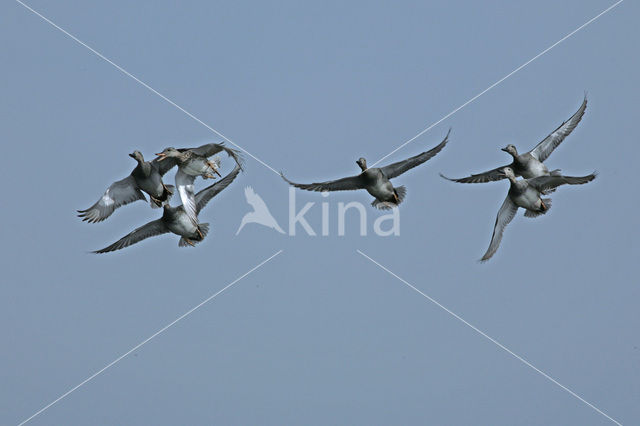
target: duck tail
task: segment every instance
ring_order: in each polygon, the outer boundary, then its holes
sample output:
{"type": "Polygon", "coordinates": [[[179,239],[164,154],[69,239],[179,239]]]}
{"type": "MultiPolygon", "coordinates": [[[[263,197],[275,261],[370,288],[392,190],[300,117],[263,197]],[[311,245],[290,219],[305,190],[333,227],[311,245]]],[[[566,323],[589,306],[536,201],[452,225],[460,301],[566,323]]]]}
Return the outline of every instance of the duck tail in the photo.
{"type": "Polygon", "coordinates": [[[203,235],[203,237],[206,237],[210,229],[210,224],[208,223],[199,223],[199,225],[198,225],[200,230],[203,235]]]}
{"type": "Polygon", "coordinates": [[[199,223],[198,226],[203,236],[203,239],[195,239],[200,237],[186,239],[185,237],[181,237],[178,243],[179,247],[193,246],[198,243],[202,241],[207,235],[210,229],[209,223],[199,223]]]}
{"type": "Polygon", "coordinates": [[[550,208],[551,208],[552,201],[550,198],[549,198],[542,199],[543,202],[546,207],[546,209],[539,211],[537,211],[525,210],[524,216],[530,218],[534,218],[547,213],[550,208]]]}
{"type": "Polygon", "coordinates": [[[398,203],[396,204],[400,204],[403,201],[405,197],[407,192],[405,187],[403,186],[399,186],[394,189],[396,194],[398,198],[398,203]]]}
{"type": "Polygon", "coordinates": [[[380,210],[388,210],[396,206],[397,205],[393,202],[385,201],[381,201],[377,199],[374,199],[370,206],[372,206],[380,210]]]}
{"type": "Polygon", "coordinates": [[[393,201],[381,201],[376,199],[370,204],[374,207],[381,210],[389,210],[393,208],[398,206],[404,199],[406,195],[406,189],[403,185],[398,187],[394,188],[394,191],[398,201],[397,202],[393,201]]]}
{"type": "Polygon", "coordinates": [[[185,247],[192,246],[197,242],[189,240],[188,240],[183,237],[181,237],[178,244],[180,248],[181,247],[185,247]]]}

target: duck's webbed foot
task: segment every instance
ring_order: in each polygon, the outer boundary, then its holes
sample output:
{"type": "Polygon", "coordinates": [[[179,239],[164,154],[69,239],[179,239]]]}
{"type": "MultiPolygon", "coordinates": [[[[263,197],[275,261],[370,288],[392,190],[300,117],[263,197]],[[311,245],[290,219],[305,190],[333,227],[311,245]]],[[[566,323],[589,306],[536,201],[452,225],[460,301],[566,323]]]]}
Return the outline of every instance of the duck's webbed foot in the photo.
{"type": "Polygon", "coordinates": [[[190,240],[186,238],[184,238],[184,241],[188,244],[193,247],[195,247],[195,244],[190,240]]]}
{"type": "Polygon", "coordinates": [[[162,201],[152,196],[150,196],[151,201],[159,207],[162,207],[163,203],[162,201]]]}
{"type": "Polygon", "coordinates": [[[204,236],[199,227],[199,225],[196,229],[199,236],[202,241],[204,238],[204,236]]]}
{"type": "Polygon", "coordinates": [[[219,172],[216,164],[210,161],[207,161],[207,165],[220,177],[221,177],[221,174],[219,172]]]}
{"type": "Polygon", "coordinates": [[[170,194],[173,194],[173,191],[167,186],[163,183],[162,184],[162,185],[165,191],[170,194]]]}
{"type": "Polygon", "coordinates": [[[400,200],[399,202],[399,198],[398,196],[394,191],[393,197],[396,204],[399,204],[400,200]]]}
{"type": "Polygon", "coordinates": [[[548,208],[545,204],[543,200],[541,200],[541,203],[540,208],[542,212],[546,212],[544,211],[548,210],[548,208]]]}

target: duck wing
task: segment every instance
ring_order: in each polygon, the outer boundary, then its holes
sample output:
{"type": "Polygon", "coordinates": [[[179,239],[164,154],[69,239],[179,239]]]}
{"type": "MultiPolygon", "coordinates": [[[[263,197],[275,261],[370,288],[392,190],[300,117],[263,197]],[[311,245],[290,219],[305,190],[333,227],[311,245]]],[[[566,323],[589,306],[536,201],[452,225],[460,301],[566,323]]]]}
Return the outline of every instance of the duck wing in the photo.
{"type": "Polygon", "coordinates": [[[220,180],[206,188],[198,192],[195,196],[196,209],[196,213],[199,213],[206,205],[210,200],[227,187],[238,175],[241,170],[241,165],[237,163],[234,169],[230,173],[220,180]]]}
{"type": "Polygon", "coordinates": [[[176,186],[182,202],[183,207],[187,215],[194,225],[198,225],[197,212],[197,208],[195,199],[194,184],[195,176],[190,175],[182,171],[182,168],[178,168],[175,179],[176,186]]]}
{"type": "Polygon", "coordinates": [[[462,183],[483,183],[501,180],[507,178],[502,171],[506,166],[502,166],[497,168],[481,173],[471,175],[467,177],[461,178],[450,178],[440,173],[440,176],[445,179],[455,182],[462,183]]]}
{"type": "Polygon", "coordinates": [[[481,261],[486,261],[492,257],[499,247],[505,227],[513,220],[518,208],[511,200],[508,195],[500,208],[495,221],[493,235],[488,249],[481,259],[481,261]]]}
{"type": "Polygon", "coordinates": [[[542,176],[527,180],[528,183],[540,192],[545,194],[553,191],[557,187],[565,184],[576,185],[588,183],[596,178],[597,174],[598,173],[594,172],[592,174],[579,177],[556,175],[546,176],[542,176]]]}
{"type": "Polygon", "coordinates": [[[105,253],[118,250],[127,247],[150,237],[170,232],[169,230],[161,219],[157,219],[146,224],[136,229],[111,245],[102,249],[94,251],[93,253],[105,253]]]}
{"type": "Polygon", "coordinates": [[[450,128],[447,134],[441,143],[432,149],[402,161],[397,162],[380,168],[384,175],[389,179],[396,177],[417,166],[425,162],[433,157],[441,151],[447,143],[451,129],[450,128]]]}
{"type": "Polygon", "coordinates": [[[585,95],[583,102],[579,108],[570,119],[564,122],[555,130],[531,150],[530,154],[541,162],[544,162],[550,155],[553,151],[576,127],[582,118],[587,106],[587,99],[585,95]]]}
{"type": "Polygon", "coordinates": [[[281,177],[289,184],[300,189],[311,191],[316,191],[320,192],[329,191],[356,190],[365,188],[365,179],[361,174],[332,181],[320,182],[319,183],[303,184],[295,183],[289,180],[281,173],[281,177]]]}
{"type": "Polygon", "coordinates": [[[180,149],[180,151],[184,151],[189,150],[197,155],[207,157],[207,158],[216,154],[223,151],[232,158],[237,164],[242,166],[243,160],[239,151],[235,149],[229,148],[222,143],[209,143],[196,148],[180,149]]]}
{"type": "Polygon", "coordinates": [[[119,207],[135,201],[142,200],[146,201],[146,198],[141,190],[139,189],[133,176],[129,176],[126,178],[115,182],[106,190],[104,194],[94,205],[87,209],[83,210],[78,210],[78,215],[84,221],[91,223],[95,223],[100,222],[106,219],[119,207]]]}

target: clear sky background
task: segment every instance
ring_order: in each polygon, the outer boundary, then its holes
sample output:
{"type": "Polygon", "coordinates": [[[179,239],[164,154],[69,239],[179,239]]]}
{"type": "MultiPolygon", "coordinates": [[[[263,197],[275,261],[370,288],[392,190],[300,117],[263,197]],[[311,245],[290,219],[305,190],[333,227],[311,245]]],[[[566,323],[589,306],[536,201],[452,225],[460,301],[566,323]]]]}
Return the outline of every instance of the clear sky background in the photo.
{"type": "MultiPolygon", "coordinates": [[[[627,1],[384,161],[397,161],[435,146],[452,126],[450,143],[436,158],[393,181],[409,189],[401,210],[401,236],[382,238],[370,232],[378,211],[367,207],[369,236],[360,238],[355,211],[347,219],[347,236],[337,237],[337,202],[372,201],[364,191],[330,195],[330,237],[288,236],[255,224],[234,235],[248,207],[242,190],[249,185],[263,198],[282,227],[288,226],[288,188],[279,176],[247,156],[246,171],[202,212],[201,220],[212,223],[212,233],[196,248],[177,248],[178,236],[164,235],[109,255],[89,255],[161,214],[141,201],[120,209],[105,223],[83,224],[74,211],[92,205],[112,181],[125,177],[135,164],[127,154],[138,148],[147,157],[167,146],[191,146],[218,139],[208,130],[16,3],[8,0],[0,5],[0,108],[5,194],[0,215],[2,234],[0,318],[0,423],[15,425],[280,249],[282,254],[31,421],[36,425],[139,424],[382,424],[605,425],[611,422],[355,252],[363,251],[620,422],[640,424],[640,292],[637,279],[640,232],[638,194],[639,4],[627,1]],[[459,177],[508,163],[509,157],[498,149],[509,143],[527,151],[579,108],[585,89],[590,102],[582,122],[546,162],[574,176],[597,170],[600,176],[587,186],[559,188],[549,215],[531,221],[519,214],[509,226],[497,255],[486,264],[477,263],[489,244],[495,217],[509,186],[504,182],[471,186],[444,181],[437,172],[459,177]]],[[[101,2],[32,0],[30,5],[290,178],[301,182],[355,175],[359,156],[375,161],[612,4],[613,0],[438,2],[101,2]]],[[[297,203],[316,202],[306,217],[318,232],[321,224],[320,193],[297,192],[297,203]]]]}

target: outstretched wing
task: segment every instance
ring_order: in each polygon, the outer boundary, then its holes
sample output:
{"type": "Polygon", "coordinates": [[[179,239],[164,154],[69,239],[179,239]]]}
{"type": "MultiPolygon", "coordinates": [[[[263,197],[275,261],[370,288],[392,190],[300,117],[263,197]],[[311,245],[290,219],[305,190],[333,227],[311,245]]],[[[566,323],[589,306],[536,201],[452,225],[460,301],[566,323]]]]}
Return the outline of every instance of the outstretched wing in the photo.
{"type": "Polygon", "coordinates": [[[132,175],[112,184],[106,191],[102,197],[92,206],[85,210],[78,210],[78,215],[84,221],[91,223],[95,223],[100,222],[106,219],[119,207],[138,200],[142,200],[146,201],[146,197],[138,187],[132,175]]]}
{"type": "Polygon", "coordinates": [[[227,187],[238,175],[241,170],[241,165],[237,163],[233,170],[226,176],[217,182],[204,189],[200,191],[195,195],[196,209],[196,213],[199,213],[206,205],[210,200],[227,187]]]}
{"type": "Polygon", "coordinates": [[[175,179],[176,184],[184,209],[192,223],[197,226],[198,222],[197,215],[197,208],[195,199],[194,184],[195,176],[193,176],[183,172],[181,168],[178,168],[175,179]]]}
{"type": "Polygon", "coordinates": [[[440,173],[440,176],[448,180],[460,183],[483,183],[501,180],[507,178],[502,171],[506,166],[502,166],[497,168],[481,173],[471,175],[467,177],[461,178],[449,178],[440,173]]]}
{"type": "Polygon", "coordinates": [[[329,191],[356,190],[365,188],[365,181],[362,175],[358,175],[344,178],[332,181],[320,182],[319,183],[303,184],[295,183],[287,179],[281,172],[281,177],[289,184],[300,189],[311,191],[316,191],[320,192],[329,191]]]}
{"type": "MultiPolygon", "coordinates": [[[[177,150],[181,152],[191,151],[198,155],[209,157],[217,153],[224,151],[231,157],[233,158],[236,163],[242,166],[243,160],[239,151],[234,149],[228,148],[222,143],[209,143],[196,148],[181,148],[177,150]]],[[[157,167],[160,174],[163,175],[178,164],[176,158],[170,157],[165,157],[163,158],[155,158],[151,163],[157,167]]]]}
{"type": "Polygon", "coordinates": [[[493,235],[489,247],[484,255],[481,259],[481,261],[485,261],[491,258],[497,250],[500,244],[505,227],[513,220],[518,208],[511,200],[508,195],[507,196],[498,213],[495,221],[493,235]]]}
{"type": "Polygon", "coordinates": [[[184,149],[180,149],[180,151],[184,151],[189,150],[193,152],[198,155],[202,156],[209,157],[223,151],[227,153],[236,163],[242,167],[243,160],[240,153],[238,150],[226,147],[223,143],[209,143],[196,148],[184,149]]]}
{"type": "Polygon", "coordinates": [[[569,120],[565,121],[561,125],[542,141],[533,149],[530,152],[532,156],[543,162],[548,158],[553,151],[576,127],[582,118],[587,106],[587,98],[586,95],[580,107],[569,120]]]}
{"type": "Polygon", "coordinates": [[[150,237],[170,232],[161,219],[157,219],[146,224],[136,229],[111,245],[100,250],[95,251],[92,253],[105,253],[121,249],[139,242],[150,237]]]}
{"type": "Polygon", "coordinates": [[[381,168],[381,170],[385,176],[389,179],[396,177],[417,166],[425,162],[433,157],[441,151],[447,143],[451,129],[450,128],[447,134],[441,143],[432,149],[402,161],[391,164],[381,168]]]}
{"type": "Polygon", "coordinates": [[[547,193],[552,191],[559,186],[566,184],[574,185],[585,184],[595,179],[598,173],[594,172],[592,174],[580,177],[564,176],[560,175],[542,176],[527,180],[527,182],[536,189],[542,193],[547,193]]]}

